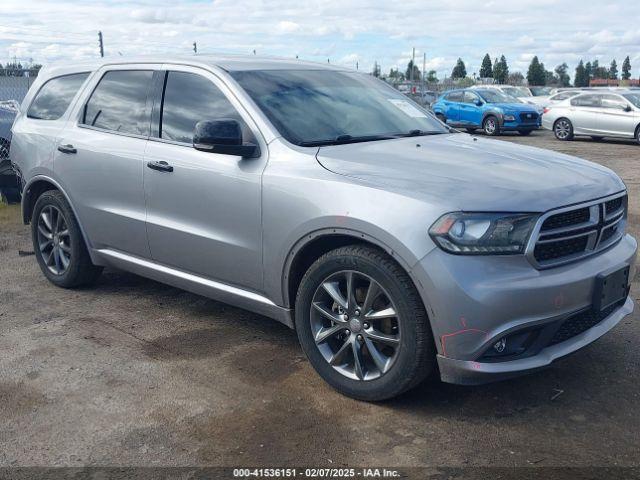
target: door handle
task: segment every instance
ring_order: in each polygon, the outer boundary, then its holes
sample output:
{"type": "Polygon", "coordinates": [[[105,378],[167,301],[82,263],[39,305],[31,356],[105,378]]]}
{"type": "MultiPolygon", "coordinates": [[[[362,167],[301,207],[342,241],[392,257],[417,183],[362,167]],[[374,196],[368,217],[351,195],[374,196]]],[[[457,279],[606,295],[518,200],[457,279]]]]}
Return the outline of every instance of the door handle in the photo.
{"type": "Polygon", "coordinates": [[[57,150],[63,153],[70,154],[75,154],[77,153],[77,149],[72,145],[70,144],[66,144],[68,145],[58,145],[57,150]]]}
{"type": "Polygon", "coordinates": [[[167,162],[163,161],[151,161],[147,163],[147,167],[151,169],[163,172],[173,172],[173,166],[169,165],[167,162]]]}

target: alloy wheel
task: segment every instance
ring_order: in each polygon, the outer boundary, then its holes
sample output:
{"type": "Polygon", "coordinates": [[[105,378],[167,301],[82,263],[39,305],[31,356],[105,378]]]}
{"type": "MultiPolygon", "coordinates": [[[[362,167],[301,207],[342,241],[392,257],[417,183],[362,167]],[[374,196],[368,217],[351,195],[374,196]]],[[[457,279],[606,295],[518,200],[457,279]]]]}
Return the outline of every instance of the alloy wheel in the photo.
{"type": "Polygon", "coordinates": [[[71,262],[71,239],[67,223],[61,211],[56,207],[52,205],[47,205],[42,210],[38,219],[37,230],[38,245],[40,253],[45,264],[49,270],[56,275],[63,275],[67,270],[71,262]]]}
{"type": "Polygon", "coordinates": [[[487,134],[490,135],[494,134],[496,130],[496,121],[492,118],[490,118],[485,121],[485,127],[484,129],[487,134]]]}
{"type": "Polygon", "coordinates": [[[570,136],[571,130],[571,126],[567,120],[561,120],[556,123],[555,128],[555,133],[558,138],[562,140],[566,139],[570,136]]]}
{"type": "Polygon", "coordinates": [[[310,319],[311,331],[317,347],[324,358],[334,369],[343,375],[354,380],[369,381],[380,377],[389,371],[398,355],[400,344],[400,320],[393,300],[380,284],[372,278],[359,272],[349,270],[335,273],[326,278],[317,289],[313,296],[310,319]]]}

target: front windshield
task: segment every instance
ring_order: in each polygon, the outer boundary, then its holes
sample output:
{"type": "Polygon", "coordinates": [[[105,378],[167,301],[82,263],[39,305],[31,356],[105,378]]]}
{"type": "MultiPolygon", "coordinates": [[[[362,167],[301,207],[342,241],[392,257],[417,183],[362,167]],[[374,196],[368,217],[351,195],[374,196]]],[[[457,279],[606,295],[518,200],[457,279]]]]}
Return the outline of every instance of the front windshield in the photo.
{"type": "Polygon", "coordinates": [[[486,103],[521,103],[518,99],[509,95],[503,93],[497,90],[490,90],[478,90],[477,92],[482,98],[486,103]]]}
{"type": "Polygon", "coordinates": [[[551,87],[529,87],[530,90],[534,97],[535,96],[545,96],[550,95],[551,91],[551,87]]]}
{"type": "Polygon", "coordinates": [[[230,72],[232,76],[250,96],[283,136],[292,143],[305,146],[387,139],[396,137],[450,132],[449,130],[424,109],[385,83],[365,74],[326,70],[258,70],[230,72]]]}
{"type": "Polygon", "coordinates": [[[527,97],[532,96],[530,92],[526,89],[525,88],[513,87],[502,87],[502,91],[505,93],[514,97],[527,97]]]}
{"type": "Polygon", "coordinates": [[[636,108],[640,108],[640,93],[630,93],[628,94],[623,94],[623,97],[633,104],[636,108]]]}

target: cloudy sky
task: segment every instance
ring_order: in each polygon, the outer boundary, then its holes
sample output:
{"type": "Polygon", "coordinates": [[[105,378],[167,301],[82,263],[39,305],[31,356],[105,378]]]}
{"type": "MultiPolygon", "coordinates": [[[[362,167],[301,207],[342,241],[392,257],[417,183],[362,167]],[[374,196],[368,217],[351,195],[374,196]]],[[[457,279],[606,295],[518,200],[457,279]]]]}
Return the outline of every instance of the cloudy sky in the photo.
{"type": "Polygon", "coordinates": [[[165,52],[191,54],[194,40],[202,53],[252,53],[290,57],[340,64],[370,71],[376,60],[386,72],[392,67],[405,67],[414,46],[421,67],[423,51],[427,58],[427,70],[435,69],[440,76],[449,75],[456,59],[462,57],[469,73],[478,72],[482,57],[488,52],[492,58],[504,53],[512,71],[525,71],[531,58],[537,54],[548,70],[565,61],[573,69],[580,58],[597,59],[608,66],[614,57],[620,69],[624,56],[631,56],[634,77],[640,76],[640,27],[637,4],[627,0],[609,0],[606,5],[595,5],[602,2],[567,0],[495,0],[405,0],[399,1],[355,0],[0,0],[0,64],[15,56],[23,62],[45,63],[67,59],[84,59],[98,57],[97,31],[103,31],[106,56],[165,52]]]}

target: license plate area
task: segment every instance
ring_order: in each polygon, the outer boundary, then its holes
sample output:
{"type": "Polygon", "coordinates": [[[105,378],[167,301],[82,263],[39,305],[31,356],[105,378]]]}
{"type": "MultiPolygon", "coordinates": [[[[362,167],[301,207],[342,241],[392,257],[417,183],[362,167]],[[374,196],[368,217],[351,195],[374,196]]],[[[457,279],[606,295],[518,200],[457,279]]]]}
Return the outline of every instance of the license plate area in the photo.
{"type": "Polygon", "coordinates": [[[601,311],[626,298],[629,291],[629,276],[630,268],[628,265],[623,267],[604,272],[600,274],[596,277],[593,302],[593,306],[596,311],[601,311]]]}

